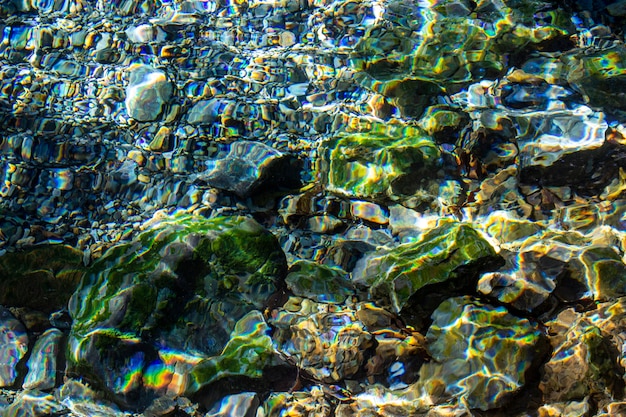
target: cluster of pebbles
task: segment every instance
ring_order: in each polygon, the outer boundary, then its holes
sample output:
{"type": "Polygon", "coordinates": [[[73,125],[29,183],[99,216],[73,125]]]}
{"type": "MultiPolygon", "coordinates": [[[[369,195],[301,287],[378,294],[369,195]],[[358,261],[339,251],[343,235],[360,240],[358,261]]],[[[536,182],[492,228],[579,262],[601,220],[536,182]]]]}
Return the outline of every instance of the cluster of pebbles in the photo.
{"type": "Polygon", "coordinates": [[[522,1],[286,0],[266,1],[158,0],[13,0],[0,3],[0,381],[2,415],[151,416],[354,417],[502,415],[603,416],[625,414],[626,321],[626,59],[624,2],[522,1]]]}

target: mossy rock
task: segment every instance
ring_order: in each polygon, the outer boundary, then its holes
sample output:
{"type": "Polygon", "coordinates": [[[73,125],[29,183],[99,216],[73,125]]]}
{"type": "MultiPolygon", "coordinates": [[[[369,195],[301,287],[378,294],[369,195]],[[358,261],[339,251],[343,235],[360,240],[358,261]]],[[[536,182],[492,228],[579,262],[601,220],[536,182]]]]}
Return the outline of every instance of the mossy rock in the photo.
{"type": "Polygon", "coordinates": [[[497,259],[494,248],[475,230],[467,224],[444,220],[436,227],[424,234],[419,241],[403,244],[393,249],[376,252],[363,258],[357,265],[353,273],[354,282],[367,288],[371,297],[376,300],[387,300],[396,312],[400,312],[410,299],[417,293],[436,284],[448,283],[452,286],[451,281],[466,280],[475,283],[479,271],[497,259]]]}
{"type": "Polygon", "coordinates": [[[203,360],[195,366],[187,376],[186,387],[187,394],[192,394],[218,379],[228,376],[244,375],[248,377],[257,378],[262,376],[262,370],[269,363],[274,351],[272,340],[269,335],[270,329],[260,312],[252,311],[237,322],[229,340],[220,355],[203,360]]]}
{"type": "MultiPolygon", "coordinates": [[[[181,373],[186,373],[202,360],[218,357],[229,342],[237,322],[249,312],[263,308],[268,299],[281,285],[287,269],[286,259],[275,237],[252,219],[244,217],[220,217],[208,219],[184,215],[162,219],[153,227],[139,235],[134,241],[111,248],[92,265],[70,302],[70,313],[74,321],[68,347],[69,372],[76,367],[126,399],[148,388],[158,392],[179,394],[186,391],[181,373]],[[163,385],[163,379],[155,376],[164,370],[177,376],[178,382],[163,385]],[[114,381],[134,373],[135,383],[118,384],[114,381]],[[119,353],[111,355],[111,348],[119,353]]],[[[242,367],[241,374],[256,376],[259,370],[249,371],[242,367]]]]}
{"type": "Polygon", "coordinates": [[[84,273],[83,258],[82,252],[69,246],[68,245],[48,245],[38,246],[24,251],[8,252],[0,257],[0,304],[9,307],[26,307],[46,313],[50,313],[66,308],[70,297],[77,287],[84,273]]]}
{"type": "Polygon", "coordinates": [[[352,197],[377,201],[402,200],[422,195],[425,201],[432,201],[437,195],[438,185],[434,180],[441,165],[440,150],[428,136],[420,135],[416,129],[413,135],[399,137],[377,133],[359,133],[340,135],[325,142],[321,147],[321,157],[318,167],[318,175],[329,191],[352,197]]]}

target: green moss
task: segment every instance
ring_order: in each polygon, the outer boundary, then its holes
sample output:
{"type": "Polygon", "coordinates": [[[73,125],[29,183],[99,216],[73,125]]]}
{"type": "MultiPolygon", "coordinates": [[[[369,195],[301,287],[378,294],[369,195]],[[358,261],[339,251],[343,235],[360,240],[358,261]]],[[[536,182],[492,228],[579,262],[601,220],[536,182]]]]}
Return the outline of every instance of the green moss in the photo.
{"type": "Polygon", "coordinates": [[[245,316],[237,323],[228,343],[219,356],[210,358],[196,365],[189,375],[186,394],[190,395],[205,386],[221,378],[228,376],[240,375],[255,378],[261,377],[264,367],[268,365],[274,350],[269,334],[269,327],[265,322],[260,312],[252,311],[245,316]]]}
{"type": "Polygon", "coordinates": [[[155,288],[148,284],[140,283],[133,286],[131,290],[131,295],[127,305],[123,321],[119,324],[120,328],[131,328],[135,329],[138,325],[143,326],[150,315],[154,312],[156,305],[156,300],[157,292],[155,288]]]}
{"type": "Polygon", "coordinates": [[[413,197],[417,189],[430,187],[430,182],[436,175],[440,165],[440,150],[429,137],[417,135],[398,137],[369,133],[360,133],[338,136],[322,144],[321,158],[318,168],[319,176],[330,191],[354,197],[376,200],[383,200],[413,197]]]}
{"type": "Polygon", "coordinates": [[[471,267],[496,256],[495,251],[487,241],[483,238],[470,225],[454,222],[443,222],[437,227],[423,235],[420,241],[401,245],[395,249],[371,256],[367,261],[364,268],[355,273],[356,281],[366,285],[374,298],[390,299],[395,310],[399,312],[411,296],[426,286],[456,279],[467,279],[471,277],[458,276],[457,271],[460,267],[471,267]]]}
{"type": "Polygon", "coordinates": [[[155,348],[191,352],[195,355],[206,356],[206,370],[217,365],[216,371],[198,371],[199,381],[214,380],[228,374],[258,375],[271,350],[270,337],[254,329],[234,329],[235,323],[249,312],[264,305],[280,284],[287,267],[285,257],[275,237],[252,219],[241,217],[221,217],[209,219],[189,216],[176,216],[162,219],[132,242],[111,249],[92,265],[70,303],[70,312],[74,320],[70,337],[77,342],[68,353],[68,365],[71,369],[86,358],[99,357],[94,351],[116,341],[135,337],[137,342],[113,359],[103,355],[103,363],[93,363],[94,372],[125,373],[124,362],[143,348],[145,355],[152,355],[155,348]],[[98,347],[89,341],[96,336],[98,347]],[[202,372],[212,373],[212,377],[202,376],[202,372]]]}
{"type": "Polygon", "coordinates": [[[0,257],[0,304],[7,306],[27,307],[48,313],[65,308],[71,295],[78,286],[84,273],[83,258],[83,252],[64,245],[44,245],[23,251],[9,252],[0,257]]]}
{"type": "MultiPolygon", "coordinates": [[[[217,237],[212,243],[211,248],[213,253],[221,264],[226,268],[251,273],[267,268],[268,260],[275,258],[279,248],[278,243],[274,237],[270,234],[261,230],[257,231],[251,231],[240,228],[234,228],[217,237]]],[[[276,271],[266,271],[271,273],[276,271]]]]}

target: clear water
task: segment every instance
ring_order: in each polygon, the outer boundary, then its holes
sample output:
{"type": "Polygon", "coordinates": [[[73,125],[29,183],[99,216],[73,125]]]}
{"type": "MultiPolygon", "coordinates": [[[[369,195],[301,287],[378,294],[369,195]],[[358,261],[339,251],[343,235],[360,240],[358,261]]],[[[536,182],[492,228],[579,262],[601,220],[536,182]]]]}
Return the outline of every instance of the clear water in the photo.
{"type": "MultiPolygon", "coordinates": [[[[162,394],[195,395],[194,401],[218,401],[200,389],[228,376],[231,387],[220,394],[255,390],[266,416],[301,408],[323,415],[356,415],[398,407],[402,414],[470,409],[538,413],[572,400],[570,416],[588,410],[611,413],[620,408],[623,365],[620,297],[626,295],[624,231],[626,50],[623,41],[626,7],[623,2],[463,1],[303,1],[5,0],[0,2],[0,249],[5,292],[0,304],[60,315],[70,297],[23,291],[10,277],[28,277],[36,288],[46,288],[37,271],[70,275],[72,330],[52,319],[42,328],[16,328],[13,310],[4,324],[15,336],[4,342],[8,367],[0,373],[5,386],[18,389],[23,379],[14,364],[31,356],[39,333],[54,326],[70,334],[70,356],[82,350],[78,321],[87,320],[86,329],[113,338],[129,352],[96,360],[113,369],[108,377],[98,379],[98,371],[72,374],[114,394],[119,406],[140,409],[162,394]],[[168,215],[203,218],[244,215],[274,234],[287,262],[270,287],[253,288],[264,302],[253,301],[239,287],[216,307],[178,308],[190,327],[158,333],[146,317],[114,323],[93,312],[92,294],[129,293],[146,269],[124,275],[125,268],[159,256],[159,274],[179,273],[174,249],[158,247],[170,231],[136,240],[142,231],[182,227],[168,215]],[[227,370],[222,360],[241,345],[248,346],[238,361],[269,348],[271,360],[227,370]],[[45,250],[52,244],[78,249],[51,268],[45,250]],[[127,276],[121,285],[98,278],[99,258],[111,275],[127,276]],[[203,359],[220,369],[203,381],[198,365],[203,359]],[[26,353],[13,342],[29,334],[31,351],[26,353]],[[13,255],[35,249],[45,252],[15,261],[13,255]],[[578,373],[577,360],[593,364],[578,373]],[[133,343],[149,345],[154,358],[133,343]],[[103,287],[89,287],[89,275],[103,287]]],[[[217,275],[220,291],[249,276],[226,263],[217,275]]],[[[255,253],[254,241],[235,240],[231,263],[257,265],[234,253],[255,253]]],[[[148,286],[165,301],[160,282],[148,286]]],[[[102,308],[108,313],[127,307],[122,303],[102,308]]]]}

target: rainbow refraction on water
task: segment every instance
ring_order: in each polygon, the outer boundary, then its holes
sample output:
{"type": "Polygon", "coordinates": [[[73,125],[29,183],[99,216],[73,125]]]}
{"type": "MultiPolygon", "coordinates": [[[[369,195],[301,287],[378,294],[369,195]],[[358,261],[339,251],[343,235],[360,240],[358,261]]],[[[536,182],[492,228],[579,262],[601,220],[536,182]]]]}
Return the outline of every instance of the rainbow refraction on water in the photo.
{"type": "Polygon", "coordinates": [[[626,65],[626,1],[615,0],[0,0],[0,414],[8,416],[189,416],[193,417],[612,416],[626,414],[626,65]]]}

